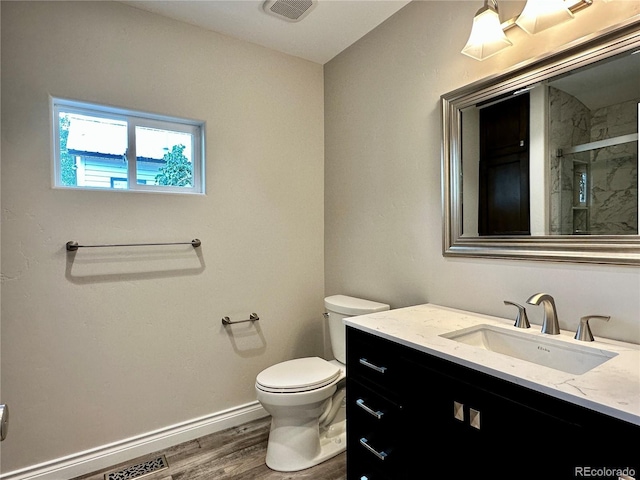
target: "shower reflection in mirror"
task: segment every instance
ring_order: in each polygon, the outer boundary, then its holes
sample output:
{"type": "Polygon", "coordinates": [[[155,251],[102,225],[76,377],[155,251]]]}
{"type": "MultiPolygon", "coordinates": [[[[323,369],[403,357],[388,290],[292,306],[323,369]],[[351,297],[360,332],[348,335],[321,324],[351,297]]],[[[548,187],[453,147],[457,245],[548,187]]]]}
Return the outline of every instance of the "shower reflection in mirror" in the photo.
{"type": "Polygon", "coordinates": [[[463,237],[513,235],[638,235],[638,144],[640,93],[640,54],[632,55],[627,54],[563,76],[544,81],[525,89],[462,110],[462,157],[463,237]]]}

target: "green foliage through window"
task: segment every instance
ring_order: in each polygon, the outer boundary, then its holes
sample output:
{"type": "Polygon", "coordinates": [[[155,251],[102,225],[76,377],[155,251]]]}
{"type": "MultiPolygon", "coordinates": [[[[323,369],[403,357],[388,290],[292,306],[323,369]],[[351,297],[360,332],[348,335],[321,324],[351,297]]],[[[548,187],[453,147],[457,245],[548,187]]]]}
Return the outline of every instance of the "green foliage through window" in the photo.
{"type": "Polygon", "coordinates": [[[158,173],[155,178],[157,185],[172,186],[192,186],[192,166],[187,157],[183,155],[185,145],[174,145],[170,152],[165,153],[163,157],[164,162],[166,162],[164,166],[160,168],[158,173]]]}
{"type": "Polygon", "coordinates": [[[70,120],[67,115],[60,115],[59,118],[60,146],[60,158],[61,180],[63,185],[68,186],[73,186],[77,185],[75,158],[67,152],[67,141],[69,133],[70,120]]]}

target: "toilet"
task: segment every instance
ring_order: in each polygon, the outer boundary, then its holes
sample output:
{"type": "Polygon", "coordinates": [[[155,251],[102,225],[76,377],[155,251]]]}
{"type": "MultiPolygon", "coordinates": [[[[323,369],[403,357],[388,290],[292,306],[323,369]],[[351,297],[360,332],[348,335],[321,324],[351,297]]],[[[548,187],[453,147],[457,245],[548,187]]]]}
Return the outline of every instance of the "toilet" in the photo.
{"type": "Polygon", "coordinates": [[[318,464],[346,450],[346,410],[344,401],[346,390],[346,329],[343,323],[343,318],[388,310],[390,305],[343,295],[325,297],[326,317],[328,321],[332,352],[335,359],[328,361],[318,357],[306,357],[282,362],[267,368],[257,375],[255,386],[258,400],[272,418],[266,456],[266,465],[273,470],[286,472],[302,470],[318,464]]]}

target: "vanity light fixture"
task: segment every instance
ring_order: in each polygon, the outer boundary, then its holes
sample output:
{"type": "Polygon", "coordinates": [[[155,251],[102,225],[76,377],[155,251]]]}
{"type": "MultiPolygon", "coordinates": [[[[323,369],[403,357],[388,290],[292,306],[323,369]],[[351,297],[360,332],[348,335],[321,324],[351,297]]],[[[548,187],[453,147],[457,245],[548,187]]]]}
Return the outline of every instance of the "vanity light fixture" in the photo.
{"type": "Polygon", "coordinates": [[[500,22],[496,0],[485,0],[483,7],[476,12],[473,21],[472,30],[467,43],[461,53],[471,57],[477,60],[482,60],[491,56],[512,45],[512,43],[506,36],[500,22]]]}
{"type": "Polygon", "coordinates": [[[522,12],[518,17],[515,23],[526,32],[530,34],[534,34],[551,27],[558,25],[574,18],[574,16],[567,6],[564,0],[527,0],[524,8],[522,12]]]}
{"type": "Polygon", "coordinates": [[[504,22],[500,23],[498,11],[497,0],[484,0],[484,6],[474,15],[472,30],[468,41],[461,53],[478,60],[484,60],[513,44],[504,33],[516,25],[531,35],[574,18],[574,13],[592,4],[594,0],[528,0],[521,14],[504,22]]]}

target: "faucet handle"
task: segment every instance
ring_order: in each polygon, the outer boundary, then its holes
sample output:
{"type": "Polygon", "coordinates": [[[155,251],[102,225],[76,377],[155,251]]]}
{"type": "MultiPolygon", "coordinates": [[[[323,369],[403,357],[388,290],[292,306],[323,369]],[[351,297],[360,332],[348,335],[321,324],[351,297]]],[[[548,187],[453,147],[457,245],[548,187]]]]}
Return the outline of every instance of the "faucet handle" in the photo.
{"type": "Polygon", "coordinates": [[[590,342],[594,340],[589,324],[589,319],[596,319],[600,320],[609,321],[611,316],[593,315],[586,316],[580,318],[580,322],[575,335],[574,338],[581,341],[585,341],[590,342]]]}
{"type": "Polygon", "coordinates": [[[515,320],[514,326],[518,328],[530,328],[530,324],[527,316],[525,307],[516,303],[504,300],[504,304],[507,305],[515,306],[518,310],[515,320]]]}

